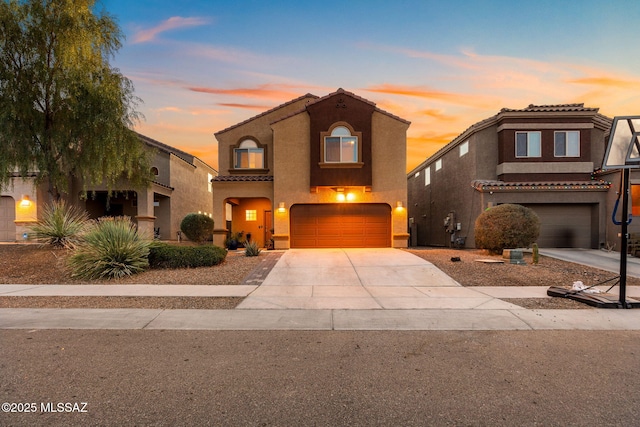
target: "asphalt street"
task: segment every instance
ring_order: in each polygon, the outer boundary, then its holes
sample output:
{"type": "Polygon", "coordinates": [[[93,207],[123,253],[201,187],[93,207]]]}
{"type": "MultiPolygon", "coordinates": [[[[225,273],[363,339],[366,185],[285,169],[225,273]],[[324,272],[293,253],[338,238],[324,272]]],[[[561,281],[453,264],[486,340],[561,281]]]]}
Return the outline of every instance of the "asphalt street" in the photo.
{"type": "Polygon", "coordinates": [[[640,332],[636,331],[185,331],[144,330],[0,330],[0,399],[23,411],[29,408],[36,412],[0,412],[0,426],[77,425],[135,425],[144,426],[217,425],[244,426],[439,425],[570,426],[637,425],[640,419],[640,332]]]}

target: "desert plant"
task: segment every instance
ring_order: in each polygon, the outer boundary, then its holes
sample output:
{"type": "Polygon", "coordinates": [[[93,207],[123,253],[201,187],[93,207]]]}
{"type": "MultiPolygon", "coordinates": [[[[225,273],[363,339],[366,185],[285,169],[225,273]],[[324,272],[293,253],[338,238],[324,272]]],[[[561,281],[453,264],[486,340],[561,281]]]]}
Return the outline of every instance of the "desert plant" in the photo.
{"type": "Polygon", "coordinates": [[[254,256],[258,256],[261,251],[261,250],[258,246],[258,244],[254,241],[250,242],[245,243],[245,256],[250,257],[254,256]]]}
{"type": "Polygon", "coordinates": [[[157,242],[151,244],[149,256],[149,263],[151,268],[192,268],[206,266],[212,266],[220,264],[226,257],[227,251],[219,247],[210,245],[202,246],[180,246],[157,242]]]}
{"type": "Polygon", "coordinates": [[[476,219],[475,226],[475,243],[477,248],[486,249],[493,253],[501,253],[504,248],[513,248],[528,247],[538,238],[540,230],[540,220],[534,211],[521,205],[513,204],[502,204],[486,210],[476,219]]]}
{"type": "Polygon", "coordinates": [[[79,241],[83,233],[86,229],[89,223],[89,217],[87,212],[75,206],[70,205],[63,200],[44,205],[43,212],[41,218],[37,223],[30,227],[30,237],[38,239],[57,248],[73,248],[79,241]]]}
{"type": "Polygon", "coordinates": [[[183,234],[190,240],[197,243],[203,243],[212,240],[213,235],[214,223],[213,219],[203,214],[190,213],[186,215],[183,219],[180,225],[180,228],[183,234]]]}
{"type": "Polygon", "coordinates": [[[539,262],[539,248],[537,244],[538,243],[533,243],[532,246],[532,260],[533,264],[538,264],[539,262]]]}
{"type": "Polygon", "coordinates": [[[87,279],[110,278],[118,278],[139,273],[149,267],[148,259],[150,242],[140,237],[137,232],[136,227],[127,217],[117,217],[115,218],[102,218],[94,222],[92,226],[85,235],[83,241],[77,245],[74,254],[70,257],[69,264],[72,271],[72,276],[87,279]]]}

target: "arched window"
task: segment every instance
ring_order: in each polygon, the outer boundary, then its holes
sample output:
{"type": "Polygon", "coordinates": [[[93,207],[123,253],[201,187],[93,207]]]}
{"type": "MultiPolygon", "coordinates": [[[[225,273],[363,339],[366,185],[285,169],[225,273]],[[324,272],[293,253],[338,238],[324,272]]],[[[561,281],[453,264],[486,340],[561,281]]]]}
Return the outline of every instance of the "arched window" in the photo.
{"type": "Polygon", "coordinates": [[[264,149],[258,146],[256,141],[249,139],[244,139],[234,150],[234,169],[260,169],[264,168],[264,149]]]}
{"type": "Polygon", "coordinates": [[[159,171],[157,167],[152,167],[151,169],[151,173],[155,176],[158,176],[159,175],[159,171]]]}
{"type": "Polygon", "coordinates": [[[324,163],[355,163],[359,161],[358,156],[358,135],[352,135],[351,131],[346,126],[337,126],[332,130],[330,135],[324,137],[324,163]]]}

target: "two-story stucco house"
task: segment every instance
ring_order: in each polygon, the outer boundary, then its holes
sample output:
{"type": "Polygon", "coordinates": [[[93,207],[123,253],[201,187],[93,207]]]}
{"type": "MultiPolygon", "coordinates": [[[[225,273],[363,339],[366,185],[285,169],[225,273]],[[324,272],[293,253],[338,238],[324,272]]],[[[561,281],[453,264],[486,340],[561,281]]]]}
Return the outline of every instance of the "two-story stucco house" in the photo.
{"type": "MultiPolygon", "coordinates": [[[[143,135],[138,134],[141,143],[153,151],[152,170],[155,178],[148,188],[129,188],[126,181],[122,182],[115,194],[107,200],[108,194],[105,187],[90,188],[87,197],[82,197],[82,182],[74,181],[68,193],[63,196],[69,202],[86,210],[91,218],[98,218],[104,216],[129,216],[146,235],[158,237],[163,240],[177,240],[182,219],[189,213],[198,212],[212,216],[212,186],[211,182],[217,171],[196,157],[143,135]]],[[[12,185],[0,192],[0,241],[22,241],[30,225],[37,221],[48,198],[46,185],[34,186],[32,177],[15,177],[12,185]]]]}
{"type": "Polygon", "coordinates": [[[242,232],[262,246],[273,244],[276,249],[297,248],[362,247],[406,247],[408,242],[406,208],[406,134],[409,122],[380,109],[373,103],[343,89],[322,97],[309,94],[299,97],[215,134],[219,148],[219,175],[213,180],[214,243],[221,245],[229,232],[242,232]]]}
{"type": "Polygon", "coordinates": [[[611,120],[598,113],[598,108],[589,108],[581,104],[560,105],[531,105],[522,109],[503,109],[495,115],[473,125],[407,175],[409,204],[408,211],[412,245],[459,246],[474,247],[474,224],[477,217],[488,207],[504,203],[522,204],[534,210],[541,219],[541,234],[537,243],[542,247],[569,247],[598,248],[607,244],[606,227],[608,216],[607,200],[611,184],[600,179],[594,172],[601,167],[611,120]]]}

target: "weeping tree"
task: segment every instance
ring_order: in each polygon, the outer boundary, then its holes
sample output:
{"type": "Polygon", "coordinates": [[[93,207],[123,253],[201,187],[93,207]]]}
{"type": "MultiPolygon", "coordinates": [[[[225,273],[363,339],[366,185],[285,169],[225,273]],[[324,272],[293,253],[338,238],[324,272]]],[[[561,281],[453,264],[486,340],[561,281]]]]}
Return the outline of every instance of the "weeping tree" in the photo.
{"type": "Polygon", "coordinates": [[[28,176],[35,173],[36,184],[47,182],[52,199],[59,199],[61,194],[67,192],[73,178],[80,179],[85,193],[90,186],[105,185],[108,190],[114,190],[121,179],[127,179],[129,184],[137,188],[147,185],[150,179],[150,154],[132,129],[141,116],[135,109],[139,102],[131,82],[108,63],[121,46],[123,36],[114,19],[105,12],[96,12],[95,0],[0,0],[0,187],[7,185],[13,175],[28,176]]]}

